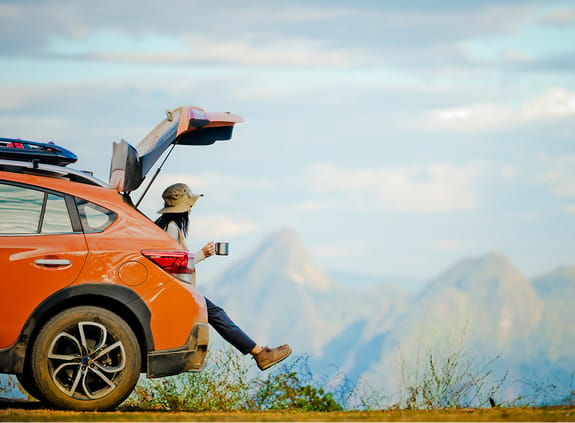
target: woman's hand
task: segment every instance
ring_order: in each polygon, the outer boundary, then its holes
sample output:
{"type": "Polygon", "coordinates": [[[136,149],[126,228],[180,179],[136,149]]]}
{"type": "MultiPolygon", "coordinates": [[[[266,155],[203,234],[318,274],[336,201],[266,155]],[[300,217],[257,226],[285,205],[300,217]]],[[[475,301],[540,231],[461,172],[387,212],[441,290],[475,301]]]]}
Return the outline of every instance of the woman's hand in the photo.
{"type": "Polygon", "coordinates": [[[215,246],[214,242],[208,242],[203,248],[202,246],[202,251],[205,257],[207,257],[211,256],[215,254],[215,246]]]}

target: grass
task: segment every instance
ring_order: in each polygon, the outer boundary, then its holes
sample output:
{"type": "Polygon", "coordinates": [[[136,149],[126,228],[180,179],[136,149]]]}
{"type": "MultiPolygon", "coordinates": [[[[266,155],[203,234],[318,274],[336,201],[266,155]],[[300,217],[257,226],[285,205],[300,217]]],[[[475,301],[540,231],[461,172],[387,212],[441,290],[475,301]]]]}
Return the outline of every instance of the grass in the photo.
{"type": "Polygon", "coordinates": [[[419,346],[416,350],[416,357],[410,361],[404,360],[402,367],[402,397],[399,403],[403,408],[414,409],[473,408],[493,407],[496,403],[495,399],[499,391],[506,381],[507,375],[496,376],[493,367],[499,357],[485,360],[464,344],[464,332],[458,339],[447,336],[436,335],[436,339],[428,346],[420,340],[419,346]]]}
{"type": "MultiPolygon", "coordinates": [[[[350,381],[342,374],[328,381],[315,379],[304,356],[292,358],[264,373],[250,374],[254,363],[246,363],[246,359],[230,348],[210,351],[208,366],[204,371],[157,379],[142,378],[132,394],[117,411],[101,413],[72,412],[47,410],[37,401],[0,400],[0,421],[24,421],[32,420],[55,421],[99,420],[122,421],[176,421],[180,420],[219,421],[253,421],[351,421],[355,420],[412,421],[484,421],[509,420],[514,421],[575,420],[575,397],[573,384],[566,394],[557,384],[529,381],[535,396],[519,398],[499,405],[494,399],[504,380],[494,377],[491,367],[495,359],[482,362],[466,349],[462,341],[454,344],[444,343],[442,351],[418,348],[416,360],[403,362],[403,380],[396,399],[365,384],[350,381]],[[557,397],[564,398],[563,407],[535,407],[543,397],[547,406],[557,397]]],[[[11,376],[0,383],[0,396],[13,393],[19,386],[15,377],[11,376]]]]}
{"type": "Polygon", "coordinates": [[[296,410],[284,411],[271,411],[197,412],[186,412],[182,411],[174,412],[142,410],[138,411],[84,412],[48,410],[40,407],[38,403],[26,404],[4,404],[0,400],[0,421],[140,421],[217,421],[221,422],[230,421],[336,421],[489,421],[575,421],[575,408],[569,407],[534,408],[528,407],[506,408],[417,410],[378,410],[323,412],[305,412],[296,410]]]}
{"type": "Polygon", "coordinates": [[[208,368],[198,373],[187,373],[160,379],[142,379],[132,394],[121,408],[127,410],[149,408],[170,411],[192,410],[197,411],[279,410],[326,411],[339,411],[344,408],[335,400],[334,394],[314,380],[305,357],[299,357],[279,366],[265,376],[250,377],[248,368],[243,358],[230,348],[209,353],[208,368]]]}

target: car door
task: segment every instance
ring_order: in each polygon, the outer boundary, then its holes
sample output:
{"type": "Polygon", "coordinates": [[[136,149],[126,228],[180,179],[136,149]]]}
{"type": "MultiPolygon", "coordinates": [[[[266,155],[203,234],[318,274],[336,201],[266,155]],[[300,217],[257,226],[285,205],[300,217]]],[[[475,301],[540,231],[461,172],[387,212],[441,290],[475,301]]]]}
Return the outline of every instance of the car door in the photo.
{"type": "Polygon", "coordinates": [[[13,344],[30,314],[41,302],[55,292],[71,284],[77,278],[81,271],[87,256],[87,246],[80,225],[69,212],[74,205],[73,199],[59,193],[46,190],[33,186],[0,181],[0,267],[2,274],[0,281],[0,349],[13,344]]]}
{"type": "Polygon", "coordinates": [[[110,184],[119,192],[128,193],[137,189],[156,162],[170,146],[179,145],[210,145],[217,141],[231,139],[234,125],[244,121],[241,116],[225,112],[207,112],[200,108],[192,106],[183,106],[167,112],[167,117],[162,121],[134,147],[124,140],[119,143],[114,143],[110,171],[110,184]]]}

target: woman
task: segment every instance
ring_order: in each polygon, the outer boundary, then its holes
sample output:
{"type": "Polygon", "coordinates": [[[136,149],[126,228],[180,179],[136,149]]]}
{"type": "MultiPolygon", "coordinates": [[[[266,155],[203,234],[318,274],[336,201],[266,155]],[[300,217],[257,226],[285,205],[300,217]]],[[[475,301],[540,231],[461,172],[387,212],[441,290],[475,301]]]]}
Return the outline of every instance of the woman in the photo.
{"type": "MultiPolygon", "coordinates": [[[[250,353],[260,369],[264,370],[278,363],[288,357],[291,353],[291,348],[286,344],[276,348],[262,347],[258,345],[233,322],[224,310],[205,297],[208,313],[208,322],[223,338],[237,349],[244,355],[250,353]]],[[[154,222],[179,242],[183,250],[188,250],[185,239],[188,233],[189,212],[200,196],[191,192],[188,186],[183,183],[177,183],[166,188],[163,193],[164,207],[158,212],[163,215],[154,222]]],[[[207,258],[215,254],[215,246],[213,242],[209,242],[200,250],[194,253],[194,265],[207,258]]]]}

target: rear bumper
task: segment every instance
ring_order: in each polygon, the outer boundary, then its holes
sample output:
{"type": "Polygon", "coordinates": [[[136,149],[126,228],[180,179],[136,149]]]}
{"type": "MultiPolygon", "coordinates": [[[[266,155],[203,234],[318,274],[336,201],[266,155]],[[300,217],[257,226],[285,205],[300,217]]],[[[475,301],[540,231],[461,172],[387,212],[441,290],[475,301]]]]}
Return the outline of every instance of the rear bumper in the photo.
{"type": "Polygon", "coordinates": [[[196,323],[191,332],[185,345],[179,348],[158,351],[154,351],[148,354],[147,362],[147,378],[153,378],[174,375],[187,371],[199,371],[203,368],[207,352],[209,340],[209,325],[205,323],[196,323]]]}

